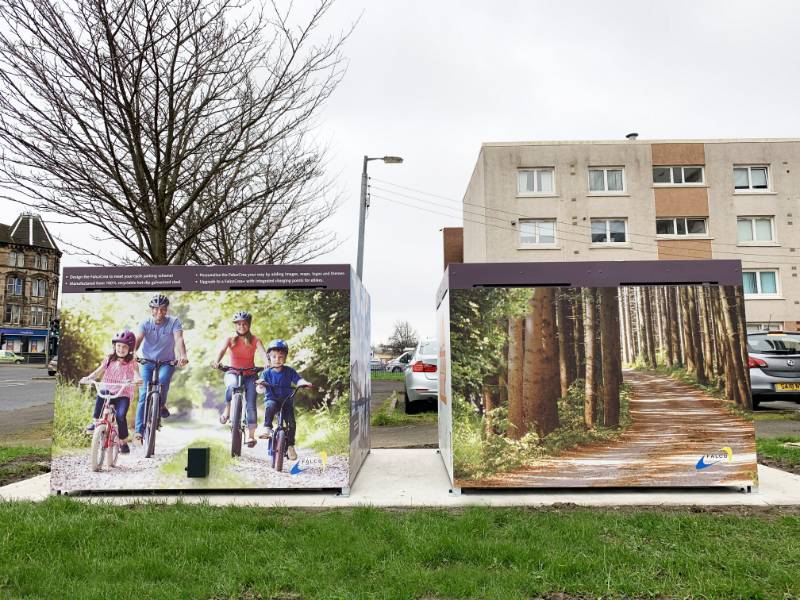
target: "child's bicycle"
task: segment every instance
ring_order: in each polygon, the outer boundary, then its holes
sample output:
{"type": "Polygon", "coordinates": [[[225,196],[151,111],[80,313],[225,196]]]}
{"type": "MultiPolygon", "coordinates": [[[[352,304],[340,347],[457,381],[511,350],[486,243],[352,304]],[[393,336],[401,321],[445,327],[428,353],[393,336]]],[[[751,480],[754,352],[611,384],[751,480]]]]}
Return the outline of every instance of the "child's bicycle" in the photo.
{"type": "Polygon", "coordinates": [[[233,389],[231,400],[230,414],[231,434],[231,457],[241,456],[242,441],[247,431],[247,424],[243,409],[245,404],[245,388],[243,382],[243,376],[247,374],[256,374],[262,370],[256,367],[242,369],[220,364],[217,368],[222,371],[229,372],[236,375],[236,384],[233,389]]]}
{"type": "Polygon", "coordinates": [[[96,389],[97,396],[103,398],[104,402],[101,412],[100,419],[95,428],[93,433],[90,456],[90,464],[92,471],[101,471],[104,460],[110,468],[115,467],[118,459],[120,447],[119,438],[119,433],[116,416],[116,408],[112,401],[121,395],[122,391],[134,382],[125,382],[115,383],[99,381],[83,378],[79,383],[87,385],[93,385],[96,389]]]}
{"type": "MultiPolygon", "coordinates": [[[[280,472],[282,470],[284,458],[288,458],[287,454],[288,444],[288,425],[284,419],[283,410],[286,402],[294,398],[300,388],[296,386],[289,395],[280,401],[280,407],[278,411],[278,421],[277,426],[268,441],[268,454],[272,460],[272,465],[273,469],[280,472]]],[[[264,381],[262,384],[269,387],[274,391],[274,387],[264,381]]]]}

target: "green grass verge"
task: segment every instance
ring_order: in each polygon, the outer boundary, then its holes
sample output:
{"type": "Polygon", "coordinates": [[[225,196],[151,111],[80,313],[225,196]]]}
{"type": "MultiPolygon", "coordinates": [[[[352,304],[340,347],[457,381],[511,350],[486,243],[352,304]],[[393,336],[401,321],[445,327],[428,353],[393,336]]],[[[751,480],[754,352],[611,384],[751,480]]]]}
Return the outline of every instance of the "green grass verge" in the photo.
{"type": "Polygon", "coordinates": [[[3,444],[0,448],[0,486],[5,485],[41,474],[49,471],[50,457],[50,447],[18,445],[8,446],[3,444]]]}
{"type": "Polygon", "coordinates": [[[754,420],[759,421],[787,420],[792,421],[800,421],[800,411],[774,411],[766,412],[760,411],[752,413],[754,420]]]}
{"type": "Polygon", "coordinates": [[[403,381],[404,379],[404,372],[395,373],[384,371],[371,371],[371,380],[380,380],[403,381]]]}
{"type": "Polygon", "coordinates": [[[787,599],[800,597],[796,565],[800,563],[800,516],[749,517],[732,515],[633,511],[494,509],[384,511],[371,508],[314,512],[292,509],[145,504],[122,507],[52,497],[43,503],[0,503],[0,597],[100,599],[135,596],[148,599],[223,598],[381,599],[466,598],[521,600],[561,592],[582,598],[620,598],[787,599]],[[136,540],[138,549],[121,551],[115,540],[136,540]]]}
{"type": "Polygon", "coordinates": [[[186,474],[186,451],[177,452],[174,457],[160,467],[160,473],[163,478],[176,485],[165,484],[165,487],[172,487],[185,486],[188,480],[192,489],[199,488],[225,488],[246,487],[251,485],[244,477],[230,470],[234,460],[239,460],[231,457],[230,446],[218,440],[204,439],[198,439],[187,447],[209,447],[211,455],[209,462],[209,476],[205,478],[195,478],[187,480],[186,474]]]}
{"type": "Polygon", "coordinates": [[[800,443],[800,436],[783,436],[774,438],[756,438],[756,444],[759,460],[769,464],[771,460],[777,463],[775,466],[785,465],[787,467],[800,468],[800,447],[787,447],[783,445],[787,442],[791,442],[800,443]]]}
{"type": "Polygon", "coordinates": [[[373,426],[401,426],[419,424],[433,424],[437,423],[438,416],[436,411],[422,412],[410,415],[405,413],[402,401],[402,398],[398,401],[394,410],[391,410],[391,404],[393,400],[399,393],[394,391],[383,403],[379,409],[372,415],[371,422],[373,426]]]}

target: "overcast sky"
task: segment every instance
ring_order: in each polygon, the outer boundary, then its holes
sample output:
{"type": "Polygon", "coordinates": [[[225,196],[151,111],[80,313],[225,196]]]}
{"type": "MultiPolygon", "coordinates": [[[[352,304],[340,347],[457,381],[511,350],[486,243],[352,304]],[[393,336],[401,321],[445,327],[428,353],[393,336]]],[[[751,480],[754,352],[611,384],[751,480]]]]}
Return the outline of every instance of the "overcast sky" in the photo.
{"type": "Polygon", "coordinates": [[[442,227],[462,225],[459,206],[483,141],[623,139],[628,132],[640,132],[640,139],[756,137],[800,137],[800,13],[795,2],[629,2],[437,1],[371,2],[339,0],[326,23],[333,32],[361,18],[344,51],[349,61],[348,73],[321,115],[318,136],[330,149],[330,170],[345,199],[331,224],[344,242],[337,250],[317,262],[355,264],[360,176],[363,156],[402,155],[403,165],[369,164],[373,198],[367,223],[364,282],[372,296],[372,342],[386,341],[395,320],[408,320],[424,337],[434,333],[434,295],[442,276],[442,227]]]}

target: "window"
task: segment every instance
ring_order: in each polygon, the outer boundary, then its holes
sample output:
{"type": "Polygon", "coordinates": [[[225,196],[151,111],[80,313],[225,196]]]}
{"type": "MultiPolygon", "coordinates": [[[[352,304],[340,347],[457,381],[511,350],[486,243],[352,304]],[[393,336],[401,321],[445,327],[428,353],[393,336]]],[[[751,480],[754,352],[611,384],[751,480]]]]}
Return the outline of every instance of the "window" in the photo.
{"type": "Polygon", "coordinates": [[[754,333],[774,331],[780,331],[784,328],[782,322],[747,322],[746,325],[747,333],[754,333]]]}
{"type": "Polygon", "coordinates": [[[29,352],[34,353],[44,353],[46,345],[46,338],[41,338],[35,337],[29,339],[29,352]]]}
{"type": "Polygon", "coordinates": [[[765,217],[737,217],[737,236],[738,242],[743,243],[770,242],[774,241],[773,225],[773,216],[765,217]]]}
{"type": "Polygon", "coordinates": [[[534,245],[555,244],[555,220],[520,220],[520,245],[534,245]]]}
{"type": "Polygon", "coordinates": [[[7,278],[6,287],[6,291],[7,295],[22,295],[23,291],[23,278],[12,276],[7,278]]]}
{"type": "Polygon", "coordinates": [[[35,297],[46,297],[46,281],[43,279],[33,279],[32,286],[31,295],[35,297]]]}
{"type": "Polygon", "coordinates": [[[31,325],[44,325],[47,321],[46,316],[47,316],[45,308],[40,306],[32,306],[31,309],[31,325]]]}
{"type": "Polygon", "coordinates": [[[601,168],[597,167],[593,167],[589,169],[589,191],[593,192],[603,193],[624,192],[624,169],[620,167],[601,168]]]}
{"type": "Polygon", "coordinates": [[[518,195],[544,194],[554,194],[554,167],[543,168],[527,169],[518,171],[518,195]]]}
{"type": "Polygon", "coordinates": [[[4,322],[14,324],[19,324],[21,319],[21,308],[19,305],[11,304],[6,304],[5,311],[4,322]]]}
{"type": "Polygon", "coordinates": [[[24,267],[24,254],[20,252],[16,252],[12,251],[9,255],[9,260],[8,264],[12,267],[24,267]]]}
{"type": "Polygon", "coordinates": [[[743,271],[743,277],[744,291],[745,295],[756,296],[778,296],[778,285],[777,270],[756,270],[754,271],[743,271]]]}
{"type": "Polygon", "coordinates": [[[750,190],[761,191],[765,191],[769,190],[768,166],[737,166],[733,168],[734,186],[735,191],[745,191],[750,190]]]}
{"type": "Polygon", "coordinates": [[[677,236],[686,236],[707,235],[707,223],[705,218],[678,217],[676,218],[660,218],[656,220],[656,234],[660,236],[664,235],[677,236]]]}
{"type": "Polygon", "coordinates": [[[663,185],[699,185],[704,183],[704,168],[701,166],[668,166],[666,167],[653,167],[653,180],[654,184],[663,185]]]}
{"type": "Polygon", "coordinates": [[[45,270],[47,270],[48,264],[48,260],[47,256],[43,255],[35,255],[35,268],[45,270]]]}
{"type": "Polygon", "coordinates": [[[595,244],[602,243],[625,243],[627,240],[627,221],[624,219],[591,219],[591,242],[595,244]]]}

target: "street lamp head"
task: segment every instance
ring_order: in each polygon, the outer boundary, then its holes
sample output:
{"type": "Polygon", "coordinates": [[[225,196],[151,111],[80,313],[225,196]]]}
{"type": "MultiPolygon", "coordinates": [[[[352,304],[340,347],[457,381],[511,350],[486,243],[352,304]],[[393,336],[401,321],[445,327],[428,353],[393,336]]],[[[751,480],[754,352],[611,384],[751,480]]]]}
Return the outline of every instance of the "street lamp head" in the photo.
{"type": "Polygon", "coordinates": [[[384,156],[382,159],[384,163],[400,163],[404,162],[402,157],[394,156],[384,156]]]}

